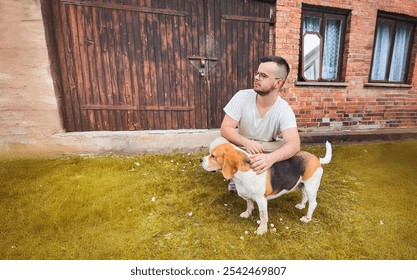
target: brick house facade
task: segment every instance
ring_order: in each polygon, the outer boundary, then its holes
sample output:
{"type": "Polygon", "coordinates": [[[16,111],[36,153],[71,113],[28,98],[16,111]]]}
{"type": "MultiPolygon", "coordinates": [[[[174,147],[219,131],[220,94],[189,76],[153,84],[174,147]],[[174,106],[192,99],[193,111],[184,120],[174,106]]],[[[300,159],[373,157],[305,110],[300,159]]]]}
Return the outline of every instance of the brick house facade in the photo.
{"type": "Polygon", "coordinates": [[[284,96],[292,106],[297,116],[299,127],[303,130],[321,130],[390,128],[417,127],[417,69],[416,64],[417,42],[417,32],[414,33],[414,42],[412,48],[408,78],[406,83],[393,85],[369,83],[369,80],[376,26],[378,12],[387,12],[403,16],[417,16],[417,1],[404,1],[400,0],[388,1],[369,0],[365,1],[354,0],[344,1],[317,1],[313,0],[299,1],[292,1],[278,0],[276,8],[276,45],[275,53],[286,57],[292,67],[291,77],[286,86],[284,96]],[[320,8],[327,7],[347,10],[348,14],[343,59],[343,84],[338,86],[302,83],[297,83],[297,72],[299,68],[300,37],[302,10],[304,4],[316,5],[320,8]]]}

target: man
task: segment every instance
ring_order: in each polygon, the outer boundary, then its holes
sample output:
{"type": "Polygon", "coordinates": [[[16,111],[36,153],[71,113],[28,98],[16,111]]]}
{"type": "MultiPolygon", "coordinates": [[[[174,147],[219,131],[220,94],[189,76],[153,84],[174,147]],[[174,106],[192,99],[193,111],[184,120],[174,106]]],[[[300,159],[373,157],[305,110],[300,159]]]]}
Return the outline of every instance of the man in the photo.
{"type": "MultiPolygon", "coordinates": [[[[285,59],[275,56],[267,56],[261,58],[259,67],[255,75],[254,88],[238,91],[229,102],[224,109],[226,114],[221,125],[221,138],[216,139],[212,144],[216,142],[216,144],[229,141],[241,147],[251,154],[251,168],[258,174],[263,173],[275,163],[289,158],[296,154],[300,149],[300,141],[295,116],[290,106],[278,95],[284,84],[289,72],[289,66],[285,59]]],[[[233,181],[229,186],[229,190],[233,190],[233,181]]]]}

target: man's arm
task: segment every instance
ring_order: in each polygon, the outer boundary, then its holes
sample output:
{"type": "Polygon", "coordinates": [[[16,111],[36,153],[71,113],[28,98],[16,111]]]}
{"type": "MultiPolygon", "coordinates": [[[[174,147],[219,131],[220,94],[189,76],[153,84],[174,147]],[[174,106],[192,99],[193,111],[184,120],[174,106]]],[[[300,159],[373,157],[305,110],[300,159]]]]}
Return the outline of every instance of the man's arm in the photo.
{"type": "Polygon", "coordinates": [[[290,158],[296,154],[300,149],[300,139],[297,128],[289,128],[282,132],[284,143],[281,147],[274,151],[268,154],[256,154],[251,156],[251,167],[258,175],[264,172],[273,165],[273,163],[285,160],[290,158]]]}
{"type": "Polygon", "coordinates": [[[238,126],[238,122],[233,119],[226,114],[222,122],[221,127],[221,135],[228,140],[236,145],[244,147],[244,148],[248,153],[253,154],[264,153],[264,148],[261,144],[256,141],[251,140],[239,134],[236,128],[238,126]]]}

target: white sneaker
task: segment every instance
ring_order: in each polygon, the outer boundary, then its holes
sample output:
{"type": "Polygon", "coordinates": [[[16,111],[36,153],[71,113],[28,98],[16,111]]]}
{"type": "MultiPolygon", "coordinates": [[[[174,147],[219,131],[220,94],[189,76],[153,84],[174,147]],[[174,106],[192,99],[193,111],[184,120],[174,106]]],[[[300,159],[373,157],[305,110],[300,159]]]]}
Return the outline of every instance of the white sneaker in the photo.
{"type": "Polygon", "coordinates": [[[237,193],[236,187],[235,183],[231,180],[228,185],[228,191],[231,193],[237,193]]]}

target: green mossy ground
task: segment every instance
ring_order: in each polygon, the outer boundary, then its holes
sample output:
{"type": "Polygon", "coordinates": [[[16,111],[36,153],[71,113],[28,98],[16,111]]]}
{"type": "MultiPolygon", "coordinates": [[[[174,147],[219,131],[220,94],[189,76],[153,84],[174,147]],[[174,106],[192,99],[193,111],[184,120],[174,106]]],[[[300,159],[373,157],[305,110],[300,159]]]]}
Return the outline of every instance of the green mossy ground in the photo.
{"type": "MultiPolygon", "coordinates": [[[[199,159],[203,154],[142,155],[134,157],[75,157],[23,159],[0,158],[0,259],[187,259],[417,259],[417,224],[414,220],[417,208],[417,141],[387,143],[333,145],[333,162],[326,166],[318,196],[318,205],[311,223],[305,224],[298,220],[306,212],[294,208],[302,195],[297,191],[269,202],[269,223],[274,225],[265,236],[254,235],[257,224],[258,212],[248,219],[240,219],[239,214],[246,209],[244,200],[227,192],[227,183],[219,173],[209,173],[200,168],[199,159]]],[[[303,149],[324,157],[324,145],[310,145],[303,149]]]]}

